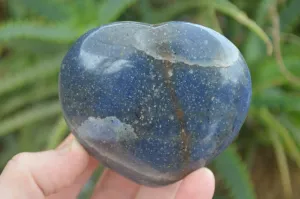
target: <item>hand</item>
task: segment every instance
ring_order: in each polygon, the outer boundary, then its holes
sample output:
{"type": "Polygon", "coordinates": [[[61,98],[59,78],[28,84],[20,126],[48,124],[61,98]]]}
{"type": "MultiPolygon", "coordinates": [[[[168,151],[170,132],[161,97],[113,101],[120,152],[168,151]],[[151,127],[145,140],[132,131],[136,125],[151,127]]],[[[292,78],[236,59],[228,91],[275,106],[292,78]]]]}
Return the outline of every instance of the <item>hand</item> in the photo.
{"type": "MultiPolygon", "coordinates": [[[[17,155],[8,162],[0,177],[0,194],[1,198],[10,199],[41,199],[45,198],[50,199],[75,199],[86,182],[97,167],[97,161],[89,156],[85,150],[79,144],[71,134],[56,150],[33,153],[22,153],[17,155]]],[[[106,169],[94,190],[93,199],[212,199],[214,190],[214,176],[210,170],[203,168],[192,173],[182,180],[174,184],[158,188],[152,188],[139,185],[123,177],[111,170],[106,169]]]]}

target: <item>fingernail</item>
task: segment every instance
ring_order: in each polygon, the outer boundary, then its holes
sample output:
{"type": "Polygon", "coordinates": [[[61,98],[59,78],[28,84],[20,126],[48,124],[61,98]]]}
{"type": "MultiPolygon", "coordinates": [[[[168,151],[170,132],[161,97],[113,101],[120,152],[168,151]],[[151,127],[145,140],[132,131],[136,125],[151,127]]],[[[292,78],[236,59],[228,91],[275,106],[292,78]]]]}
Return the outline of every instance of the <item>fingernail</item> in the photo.
{"type": "Polygon", "coordinates": [[[75,137],[71,136],[71,137],[66,139],[61,146],[60,145],[58,149],[57,147],[57,151],[61,152],[62,153],[66,153],[71,151],[73,146],[74,141],[76,141],[75,137]]]}
{"type": "Polygon", "coordinates": [[[70,141],[64,144],[57,149],[57,151],[59,151],[61,153],[66,153],[72,150],[71,149],[71,148],[73,141],[70,140],[70,141]]]}
{"type": "Polygon", "coordinates": [[[76,150],[81,149],[82,150],[83,149],[79,142],[75,139],[77,138],[74,138],[71,145],[71,150],[76,150]]]}
{"type": "Polygon", "coordinates": [[[84,150],[82,146],[80,144],[76,139],[77,138],[74,138],[70,140],[66,143],[61,146],[57,149],[60,153],[65,153],[76,150],[84,150]]]}

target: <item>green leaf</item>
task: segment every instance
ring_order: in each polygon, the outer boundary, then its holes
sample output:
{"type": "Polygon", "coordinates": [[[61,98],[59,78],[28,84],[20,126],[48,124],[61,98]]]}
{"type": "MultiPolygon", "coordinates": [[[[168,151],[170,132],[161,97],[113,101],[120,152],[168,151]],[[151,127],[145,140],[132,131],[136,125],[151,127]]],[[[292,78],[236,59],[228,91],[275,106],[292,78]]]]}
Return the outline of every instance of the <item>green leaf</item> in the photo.
{"type": "Polygon", "coordinates": [[[43,121],[36,122],[32,124],[27,125],[23,127],[18,130],[19,133],[14,135],[17,137],[17,141],[19,145],[19,149],[20,151],[33,152],[40,151],[45,149],[45,145],[47,142],[46,138],[49,134],[53,128],[53,124],[52,120],[53,120],[51,117],[50,122],[48,119],[43,121]]]}
{"type": "MultiPolygon", "coordinates": [[[[149,0],[140,0],[139,2],[138,0],[138,4],[139,14],[140,14],[142,19],[140,20],[143,22],[148,23],[152,23],[153,21],[154,11],[153,7],[151,5],[149,0]]],[[[174,2],[177,3],[178,3],[178,1],[174,2]]]]}
{"type": "Polygon", "coordinates": [[[71,27],[66,24],[57,24],[51,25],[38,22],[28,21],[7,21],[0,25],[0,43],[6,42],[10,40],[21,39],[33,39],[45,41],[49,41],[59,43],[69,43],[74,41],[81,34],[78,31],[71,27]]]}
{"type": "MultiPolygon", "coordinates": [[[[18,3],[23,5],[26,9],[33,11],[37,15],[45,17],[45,18],[53,21],[64,20],[69,17],[69,9],[68,11],[69,6],[65,6],[65,4],[66,2],[54,0],[49,0],[45,1],[39,0],[19,0],[18,3]]],[[[71,4],[70,4],[71,6],[73,5],[71,4]]]]}
{"type": "Polygon", "coordinates": [[[287,50],[288,49],[293,49],[292,54],[296,54],[297,49],[299,49],[300,43],[300,37],[292,33],[286,33],[282,32],[281,35],[281,41],[284,41],[289,42],[288,45],[281,45],[281,47],[285,47],[282,50],[283,55],[287,50]]]}
{"type": "Polygon", "coordinates": [[[151,17],[149,16],[147,17],[148,21],[145,22],[152,23],[156,23],[165,22],[170,20],[176,16],[187,11],[187,10],[195,8],[201,8],[207,5],[201,1],[193,1],[187,0],[185,1],[176,1],[168,6],[163,8],[153,10],[152,13],[151,17]]]}
{"type": "MultiPolygon", "coordinates": [[[[244,50],[244,56],[246,59],[250,64],[256,62],[261,59],[263,58],[264,54],[263,50],[265,50],[265,47],[257,35],[252,32],[250,32],[248,37],[246,39],[244,50]]],[[[268,15],[269,7],[273,4],[278,2],[275,0],[262,0],[257,8],[255,20],[258,25],[262,27],[263,26],[264,26],[268,19],[268,15]]]]}
{"type": "Polygon", "coordinates": [[[100,4],[99,13],[99,20],[100,24],[105,24],[109,22],[111,22],[117,19],[125,10],[136,2],[136,0],[103,0],[102,4],[100,4]]]}
{"type": "Polygon", "coordinates": [[[33,83],[40,79],[43,79],[47,77],[55,74],[58,73],[60,65],[61,59],[62,61],[62,56],[60,55],[58,56],[54,56],[54,58],[53,59],[45,60],[40,63],[36,66],[34,67],[30,67],[30,68],[23,71],[21,71],[15,75],[9,76],[2,78],[0,86],[0,96],[4,94],[5,93],[12,91],[18,88],[22,87],[27,84],[33,83]]]}
{"type": "Polygon", "coordinates": [[[15,115],[5,119],[0,122],[0,127],[1,125],[0,132],[0,137],[8,134],[13,133],[17,130],[25,126],[26,125],[31,124],[44,119],[57,115],[61,111],[60,104],[56,101],[54,102],[48,103],[46,104],[38,105],[32,108],[28,108],[27,110],[20,112],[15,115]]]}
{"type": "MultiPolygon", "coordinates": [[[[263,91],[264,89],[280,85],[284,85],[297,86],[290,83],[282,74],[280,70],[277,66],[276,60],[272,59],[265,59],[267,60],[262,60],[260,64],[259,64],[253,69],[251,69],[252,74],[256,74],[252,76],[253,80],[253,92],[263,91]]],[[[284,61],[287,68],[290,71],[296,75],[300,75],[299,64],[298,64],[300,60],[299,57],[295,56],[291,55],[293,56],[284,56],[284,61]]]]}
{"type": "Polygon", "coordinates": [[[65,121],[64,117],[61,116],[57,122],[56,126],[55,126],[53,131],[50,135],[49,139],[48,140],[48,144],[47,149],[52,149],[58,146],[58,145],[63,139],[67,134],[68,127],[65,121]]]}
{"type": "MultiPolygon", "coordinates": [[[[9,61],[11,61],[10,57],[13,57],[13,59],[22,59],[26,58],[32,61],[32,59],[29,59],[35,56],[38,60],[39,58],[43,59],[49,57],[51,57],[51,55],[58,54],[58,52],[67,52],[70,44],[68,43],[60,43],[48,41],[44,41],[33,39],[25,39],[17,38],[5,42],[4,46],[8,49],[13,49],[14,52],[7,57],[7,55],[3,61],[7,63],[7,62],[12,63],[9,61]],[[18,56],[17,58],[14,56],[18,56]]],[[[1,62],[0,64],[3,65],[1,62]]],[[[23,66],[24,68],[24,65],[20,65],[23,66]]]]}
{"type": "Polygon", "coordinates": [[[297,22],[300,22],[300,14],[299,10],[300,6],[300,0],[291,0],[287,6],[281,11],[280,16],[280,23],[281,27],[280,28],[282,32],[288,32],[292,30],[297,24],[297,22]]]}
{"type": "MultiPolygon", "coordinates": [[[[30,56],[28,54],[22,53],[15,53],[15,52],[8,55],[3,59],[0,62],[1,83],[2,83],[3,79],[5,76],[17,73],[25,67],[23,66],[27,66],[31,64],[32,62],[32,60],[30,60],[30,56]]],[[[0,85],[1,88],[1,84],[0,84],[0,85]]]]}
{"type": "Polygon", "coordinates": [[[28,13],[28,9],[25,8],[24,5],[19,3],[19,0],[8,0],[10,1],[6,1],[7,5],[7,10],[11,18],[16,19],[23,19],[27,17],[28,13]]]}
{"type": "Polygon", "coordinates": [[[92,28],[95,28],[96,25],[100,25],[97,23],[98,7],[99,2],[94,0],[74,0],[72,4],[73,6],[69,9],[71,9],[72,16],[72,20],[71,23],[77,25],[75,26],[83,32],[87,32],[86,31],[92,28]]]}
{"type": "Polygon", "coordinates": [[[229,198],[225,196],[215,195],[214,195],[213,199],[227,199],[229,198]]]}
{"type": "Polygon", "coordinates": [[[289,168],[287,160],[284,149],[278,136],[276,132],[269,132],[269,136],[271,139],[274,148],[278,166],[279,168],[281,179],[281,184],[282,184],[285,196],[285,198],[292,198],[292,188],[290,176],[289,172],[289,168]]]}
{"type": "Polygon", "coordinates": [[[94,189],[95,186],[99,180],[99,179],[103,173],[104,169],[104,166],[102,165],[100,165],[93,174],[91,178],[89,180],[85,185],[81,191],[81,192],[78,197],[78,199],[83,199],[92,198],[92,196],[94,189]]]}
{"type": "Polygon", "coordinates": [[[242,161],[239,156],[234,146],[232,145],[223,152],[214,160],[213,164],[216,170],[216,173],[223,181],[233,199],[252,199],[256,198],[254,193],[253,186],[250,180],[249,174],[246,168],[246,166],[242,161]]]}
{"type": "Polygon", "coordinates": [[[58,92],[58,87],[56,83],[54,86],[46,87],[48,88],[43,87],[37,88],[21,94],[16,95],[12,97],[8,100],[5,100],[4,103],[0,104],[0,117],[4,115],[6,115],[23,107],[28,104],[37,102],[52,96],[56,96],[58,92]]]}
{"type": "Polygon", "coordinates": [[[276,108],[282,111],[300,111],[300,95],[290,92],[285,92],[277,88],[272,88],[274,89],[267,89],[262,92],[253,95],[252,104],[257,107],[263,107],[276,108]]]}
{"type": "MultiPolygon", "coordinates": [[[[281,113],[280,119],[279,117],[281,123],[284,125],[291,134],[299,149],[300,149],[300,128],[299,117],[297,116],[293,116],[292,114],[288,114],[284,113],[282,115],[281,113]]],[[[300,111],[297,112],[300,113],[300,111]]]]}
{"type": "Polygon", "coordinates": [[[253,20],[249,19],[247,15],[237,7],[233,4],[227,0],[216,0],[215,6],[216,10],[217,10],[231,17],[240,23],[244,25],[250,29],[252,31],[261,39],[265,42],[267,48],[267,52],[269,55],[271,54],[273,50],[273,46],[271,41],[267,34],[256,24],[253,20]]]}
{"type": "Polygon", "coordinates": [[[266,127],[267,127],[272,131],[278,133],[278,134],[281,139],[286,150],[289,155],[297,164],[300,168],[300,153],[299,149],[296,144],[294,139],[292,137],[288,130],[287,131],[286,127],[281,124],[279,120],[278,120],[271,114],[267,108],[261,108],[258,115],[261,119],[262,123],[263,121],[266,127]]]}
{"type": "Polygon", "coordinates": [[[217,195],[218,196],[214,196],[213,199],[227,199],[229,198],[225,196],[221,196],[217,195]]]}
{"type": "MultiPolygon", "coordinates": [[[[216,10],[213,3],[215,0],[206,0],[201,2],[205,2],[206,6],[198,12],[197,17],[198,18],[199,18],[202,25],[206,26],[215,30],[220,33],[222,33],[218,19],[217,20],[216,10]]],[[[197,21],[199,21],[198,19],[197,21]]]]}

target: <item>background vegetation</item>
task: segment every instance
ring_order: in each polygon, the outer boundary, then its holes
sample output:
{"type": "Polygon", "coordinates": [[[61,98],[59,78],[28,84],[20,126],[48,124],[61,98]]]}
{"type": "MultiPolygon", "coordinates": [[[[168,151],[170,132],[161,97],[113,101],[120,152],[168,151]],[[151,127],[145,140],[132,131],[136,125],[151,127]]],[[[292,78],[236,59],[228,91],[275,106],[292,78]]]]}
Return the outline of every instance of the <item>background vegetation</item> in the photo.
{"type": "MultiPolygon", "coordinates": [[[[255,0],[249,1],[239,0],[84,0],[0,0],[0,170],[13,155],[22,151],[35,151],[53,148],[67,135],[68,130],[62,117],[57,94],[57,84],[60,62],[70,46],[81,34],[94,27],[117,20],[131,20],[156,23],[172,20],[182,20],[202,24],[221,32],[237,45],[242,52],[251,70],[253,83],[253,97],[250,112],[238,139],[210,165],[217,177],[217,189],[215,198],[219,199],[290,198],[299,198],[300,172],[300,40],[300,0],[255,0]]],[[[87,198],[95,180],[101,173],[101,167],[82,192],[81,198],[87,198]]]]}

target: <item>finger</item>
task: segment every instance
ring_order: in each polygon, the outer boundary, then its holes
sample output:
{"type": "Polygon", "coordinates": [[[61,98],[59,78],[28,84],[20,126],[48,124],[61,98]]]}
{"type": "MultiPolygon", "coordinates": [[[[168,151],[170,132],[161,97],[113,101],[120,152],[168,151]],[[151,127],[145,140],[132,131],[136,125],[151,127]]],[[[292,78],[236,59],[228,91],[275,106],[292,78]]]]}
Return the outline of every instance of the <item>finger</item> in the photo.
{"type": "Polygon", "coordinates": [[[3,198],[43,198],[52,194],[56,193],[66,187],[70,186],[76,179],[79,176],[83,173],[88,165],[89,160],[89,156],[86,152],[75,139],[70,139],[70,142],[58,150],[54,150],[35,153],[22,153],[17,155],[9,161],[0,178],[0,195],[5,197],[3,198]]]}
{"type": "Polygon", "coordinates": [[[157,188],[153,188],[144,186],[141,186],[136,196],[136,199],[163,199],[161,198],[168,199],[174,199],[176,195],[176,193],[181,183],[181,181],[178,182],[167,186],[157,188]]]}
{"type": "Polygon", "coordinates": [[[92,197],[92,199],[106,199],[110,198],[123,199],[132,199],[134,198],[136,193],[139,188],[139,185],[129,180],[113,171],[109,169],[106,169],[102,175],[100,179],[95,188],[94,193],[92,197]]]}
{"type": "MultiPolygon", "coordinates": [[[[70,187],[65,188],[58,193],[53,194],[46,198],[49,199],[63,199],[67,198],[72,199],[72,198],[76,199],[79,194],[81,190],[84,186],[85,184],[91,176],[99,164],[95,158],[90,157],[88,165],[86,169],[83,174],[80,175],[70,187]]],[[[71,134],[57,147],[57,151],[58,150],[62,148],[68,144],[73,138],[73,135],[71,134]]]]}
{"type": "Polygon", "coordinates": [[[71,186],[68,187],[55,194],[50,195],[47,199],[67,199],[65,198],[72,199],[76,199],[82,189],[93,173],[99,164],[98,163],[95,159],[91,157],[89,161],[88,165],[83,174],[80,175],[71,186]]]}
{"type": "Polygon", "coordinates": [[[208,169],[206,168],[202,168],[192,173],[185,178],[182,183],[178,190],[176,197],[176,199],[187,199],[185,198],[192,199],[212,199],[215,187],[215,181],[213,173],[208,169]]]}

